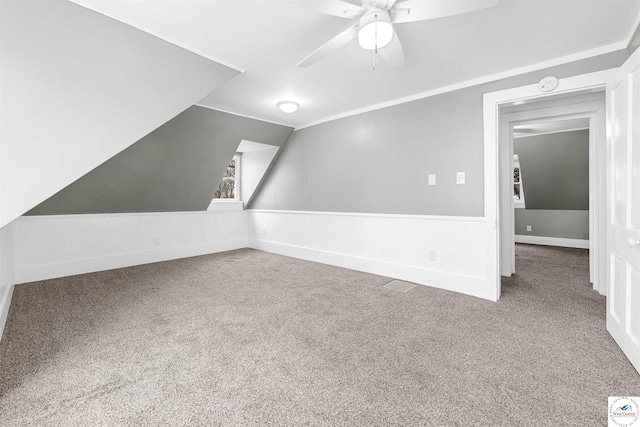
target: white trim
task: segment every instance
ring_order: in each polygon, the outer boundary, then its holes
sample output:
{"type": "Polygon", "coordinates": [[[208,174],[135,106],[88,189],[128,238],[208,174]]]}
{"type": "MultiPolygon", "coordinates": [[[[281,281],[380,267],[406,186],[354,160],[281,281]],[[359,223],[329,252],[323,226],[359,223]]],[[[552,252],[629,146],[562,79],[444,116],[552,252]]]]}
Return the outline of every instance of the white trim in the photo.
{"type": "Polygon", "coordinates": [[[640,26],[640,11],[636,17],[636,18],[632,27],[627,35],[626,39],[626,43],[625,43],[627,48],[629,47],[635,34],[638,30],[640,26]]]}
{"type": "Polygon", "coordinates": [[[248,243],[250,248],[292,257],[350,269],[407,281],[414,283],[461,293],[490,300],[490,296],[484,295],[482,286],[485,282],[483,277],[469,276],[389,262],[351,255],[289,244],[258,239],[249,239],[248,243]]]}
{"type": "Polygon", "coordinates": [[[455,221],[484,222],[484,217],[447,216],[427,215],[396,214],[374,213],[344,212],[314,211],[279,210],[260,209],[248,209],[247,212],[281,214],[304,215],[316,215],[339,216],[371,217],[386,218],[409,219],[429,220],[440,221],[440,220],[455,221]]]}
{"type": "Polygon", "coordinates": [[[75,0],[70,0],[71,2],[89,10],[120,22],[144,32],[162,40],[202,57],[232,69],[241,73],[247,71],[240,67],[210,55],[171,38],[165,36],[141,25],[136,24],[129,20],[120,16],[113,16],[83,3],[83,2],[75,0]]]}
{"type": "Polygon", "coordinates": [[[549,237],[545,236],[521,235],[515,234],[515,243],[522,243],[540,245],[554,246],[589,249],[589,240],[568,238],[549,237]]]}
{"type": "Polygon", "coordinates": [[[385,108],[454,91],[520,75],[531,72],[585,59],[596,56],[614,52],[620,50],[627,49],[627,44],[624,40],[604,46],[549,60],[473,79],[453,84],[407,96],[383,102],[318,119],[296,127],[295,131],[327,122],[385,108]]]}
{"type": "Polygon", "coordinates": [[[523,179],[522,170],[520,166],[519,157],[516,153],[513,156],[513,169],[515,173],[515,168],[518,168],[519,172],[519,183],[512,180],[513,186],[518,185],[520,188],[520,199],[516,201],[514,197],[513,205],[515,209],[526,209],[526,204],[524,192],[523,179]]]}
{"type": "MultiPolygon", "coordinates": [[[[294,128],[294,125],[273,121],[275,120],[261,118],[253,116],[219,108],[206,105],[199,103],[193,105],[196,106],[224,113],[246,118],[260,121],[277,125],[284,126],[290,128],[294,128]]],[[[269,144],[264,144],[267,145],[269,144]]],[[[273,146],[276,147],[278,146],[273,146]]]]}
{"type": "Polygon", "coordinates": [[[230,199],[217,199],[213,198],[210,204],[207,209],[207,211],[234,211],[243,210],[243,204],[242,200],[230,199]]]}
{"type": "Polygon", "coordinates": [[[535,84],[485,94],[483,98],[484,126],[484,174],[485,214],[487,225],[486,235],[487,239],[486,245],[488,249],[486,260],[487,279],[495,288],[495,298],[499,299],[501,291],[501,282],[500,269],[501,265],[500,220],[498,159],[499,123],[499,107],[513,102],[553,96],[563,93],[573,93],[594,88],[603,87],[617,69],[612,69],[566,78],[560,80],[558,86],[553,92],[541,93],[535,84]]]}
{"type": "Polygon", "coordinates": [[[10,285],[2,288],[0,288],[0,341],[2,338],[4,329],[8,315],[9,310],[11,303],[14,285],[10,285]]]}
{"type": "Polygon", "coordinates": [[[144,216],[161,216],[184,215],[191,215],[214,214],[223,213],[227,211],[223,210],[221,211],[212,212],[204,211],[179,211],[173,212],[169,211],[161,212],[142,212],[120,213],[101,213],[79,214],[43,215],[36,215],[22,216],[16,219],[16,221],[24,221],[48,219],[54,219],[59,220],[85,218],[108,217],[121,217],[144,216]]]}
{"type": "Polygon", "coordinates": [[[101,257],[80,259],[57,263],[15,269],[15,284],[27,283],[35,281],[88,273],[145,264],[209,254],[243,248],[247,247],[247,238],[235,239],[202,244],[165,248],[145,251],[122,253],[101,257]]]}

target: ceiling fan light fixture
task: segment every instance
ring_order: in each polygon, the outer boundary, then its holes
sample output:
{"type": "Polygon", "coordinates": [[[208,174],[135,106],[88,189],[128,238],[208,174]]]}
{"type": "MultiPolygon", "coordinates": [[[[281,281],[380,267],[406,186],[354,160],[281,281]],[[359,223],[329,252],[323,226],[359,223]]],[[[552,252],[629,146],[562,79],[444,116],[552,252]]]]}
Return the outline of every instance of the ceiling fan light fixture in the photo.
{"type": "Polygon", "coordinates": [[[300,104],[294,101],[281,101],[277,103],[278,108],[285,113],[292,113],[296,112],[300,104]]]}
{"type": "Polygon", "coordinates": [[[376,10],[368,13],[362,16],[359,23],[358,38],[359,43],[362,48],[370,50],[377,48],[381,48],[387,45],[391,41],[394,32],[388,11],[382,10],[376,10]]]}

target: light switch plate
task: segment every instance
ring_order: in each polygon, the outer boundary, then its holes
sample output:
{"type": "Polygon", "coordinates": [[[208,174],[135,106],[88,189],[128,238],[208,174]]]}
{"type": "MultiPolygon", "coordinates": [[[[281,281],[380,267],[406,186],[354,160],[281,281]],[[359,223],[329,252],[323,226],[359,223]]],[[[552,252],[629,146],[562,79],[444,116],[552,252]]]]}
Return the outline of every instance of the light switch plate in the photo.
{"type": "Polygon", "coordinates": [[[532,227],[531,225],[527,225],[526,227],[527,231],[532,231],[532,227]]]}
{"type": "Polygon", "coordinates": [[[433,186],[431,185],[436,185],[436,174],[429,174],[428,177],[428,185],[433,186]]]}
{"type": "Polygon", "coordinates": [[[465,172],[457,172],[456,179],[456,183],[459,184],[465,184],[465,172]]]}

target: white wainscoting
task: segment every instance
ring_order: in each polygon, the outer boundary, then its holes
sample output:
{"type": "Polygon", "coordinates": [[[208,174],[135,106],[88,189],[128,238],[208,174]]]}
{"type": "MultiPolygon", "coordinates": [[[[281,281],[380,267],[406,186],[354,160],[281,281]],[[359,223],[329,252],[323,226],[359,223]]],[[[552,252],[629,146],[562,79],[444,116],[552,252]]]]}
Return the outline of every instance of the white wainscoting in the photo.
{"type": "Polygon", "coordinates": [[[270,252],[377,274],[492,300],[497,299],[492,276],[489,281],[486,272],[486,225],[484,218],[375,214],[256,210],[247,210],[249,247],[270,252]],[[431,251],[435,251],[436,261],[430,259],[431,251]]]}
{"type": "Polygon", "coordinates": [[[14,236],[13,223],[11,223],[0,229],[0,339],[2,336],[7,317],[10,305],[14,287],[14,236]]]}
{"type": "Polygon", "coordinates": [[[524,235],[515,235],[515,242],[518,243],[534,244],[539,245],[555,246],[577,248],[589,249],[589,240],[579,239],[566,238],[548,237],[544,236],[524,235]]]}
{"type": "Polygon", "coordinates": [[[193,256],[247,247],[247,224],[245,211],[157,213],[110,214],[43,216],[21,217],[13,223],[15,236],[15,283],[20,283],[111,269],[193,256]]]}

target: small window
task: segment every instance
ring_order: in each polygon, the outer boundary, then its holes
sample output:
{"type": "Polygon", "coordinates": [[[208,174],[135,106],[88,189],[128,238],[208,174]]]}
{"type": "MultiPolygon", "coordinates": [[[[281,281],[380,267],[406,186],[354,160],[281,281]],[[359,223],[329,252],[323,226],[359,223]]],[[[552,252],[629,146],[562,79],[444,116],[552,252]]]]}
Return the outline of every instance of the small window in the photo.
{"type": "Polygon", "coordinates": [[[522,184],[522,175],[518,155],[514,155],[513,168],[513,176],[514,198],[514,207],[519,208],[525,208],[524,190],[522,184]]]}
{"type": "Polygon", "coordinates": [[[225,175],[219,185],[214,195],[214,199],[225,200],[240,200],[240,196],[239,192],[240,186],[240,155],[235,155],[228,166],[225,175]]]}

